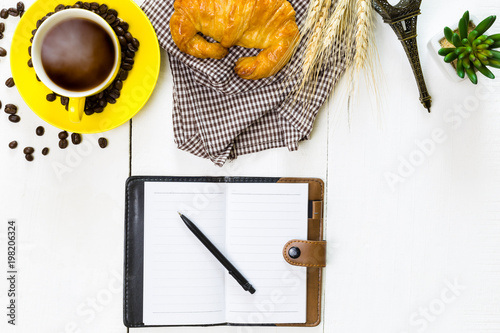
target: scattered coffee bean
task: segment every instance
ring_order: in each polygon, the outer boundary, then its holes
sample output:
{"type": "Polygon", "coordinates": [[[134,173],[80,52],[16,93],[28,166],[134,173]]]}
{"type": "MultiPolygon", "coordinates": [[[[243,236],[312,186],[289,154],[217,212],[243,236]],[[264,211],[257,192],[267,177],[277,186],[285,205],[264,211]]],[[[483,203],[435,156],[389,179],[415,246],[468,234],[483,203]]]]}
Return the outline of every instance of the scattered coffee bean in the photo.
{"type": "Polygon", "coordinates": [[[132,41],[132,43],[136,49],[138,49],[140,45],[140,43],[138,39],[134,38],[132,41]]]}
{"type": "Polygon", "coordinates": [[[60,149],[65,149],[67,148],[69,144],[67,140],[65,139],[63,139],[59,141],[59,145],[60,149]]]}
{"type": "Polygon", "coordinates": [[[65,9],[65,5],[61,4],[59,4],[59,5],[55,7],[55,12],[58,12],[65,9]]]}
{"type": "Polygon", "coordinates": [[[0,47],[0,57],[5,57],[7,54],[7,52],[4,48],[0,47]]]}
{"type": "Polygon", "coordinates": [[[7,104],[5,107],[5,112],[9,114],[16,114],[18,110],[17,106],[13,104],[7,104]]]}
{"type": "Polygon", "coordinates": [[[0,33],[0,39],[3,39],[4,37],[3,33],[0,33]]]}
{"type": "Polygon", "coordinates": [[[38,82],[41,82],[40,77],[39,79],[38,75],[36,75],[36,78],[38,82]]]}
{"type": "Polygon", "coordinates": [[[86,2],[83,3],[83,8],[84,8],[88,10],[90,9],[90,3],[86,2]]]}
{"type": "Polygon", "coordinates": [[[96,113],[101,113],[105,110],[104,109],[103,107],[98,107],[93,110],[95,114],[96,113]]]}
{"type": "Polygon", "coordinates": [[[43,136],[45,132],[45,130],[43,126],[40,126],[36,128],[36,135],[39,136],[43,136]]]}
{"type": "Polygon", "coordinates": [[[60,140],[64,140],[68,138],[68,133],[67,131],[63,131],[58,134],[58,137],[60,140]]]}
{"type": "Polygon", "coordinates": [[[116,16],[108,14],[105,20],[106,20],[107,23],[111,25],[112,24],[116,21],[117,17],[116,19],[116,16]]]}
{"type": "Polygon", "coordinates": [[[48,155],[50,150],[48,149],[50,148],[46,147],[42,149],[42,155],[46,156],[48,155]]]}
{"type": "Polygon", "coordinates": [[[6,9],[2,9],[0,12],[0,17],[3,19],[7,19],[9,15],[8,10],[6,9]]]}
{"type": "Polygon", "coordinates": [[[29,46],[28,51],[29,56],[31,57],[32,55],[32,46],[29,46]]]}
{"type": "Polygon", "coordinates": [[[9,148],[11,149],[15,149],[19,146],[18,145],[17,141],[13,141],[9,143],[9,148]]]}
{"type": "Polygon", "coordinates": [[[117,100],[116,102],[116,99],[110,96],[109,95],[106,99],[109,104],[116,104],[117,100]]]}
{"type": "Polygon", "coordinates": [[[125,47],[127,46],[127,42],[125,38],[126,37],[120,36],[119,35],[118,39],[120,43],[121,46],[125,47]]]}
{"type": "Polygon", "coordinates": [[[33,63],[31,57],[28,62],[28,67],[32,68],[33,67],[33,63]]]}
{"type": "Polygon", "coordinates": [[[23,153],[26,154],[33,154],[35,150],[34,149],[33,147],[26,147],[25,149],[24,147],[23,153]]]}
{"type": "Polygon", "coordinates": [[[73,133],[71,136],[71,140],[74,145],[78,145],[82,142],[82,138],[80,134],[76,133],[73,133]]]}
{"type": "Polygon", "coordinates": [[[98,139],[98,143],[101,148],[103,149],[107,147],[108,145],[108,140],[106,138],[102,137],[98,139]]]}
{"type": "Polygon", "coordinates": [[[4,110],[4,112],[10,115],[15,115],[17,113],[17,109],[14,109],[7,107],[4,110]]]}
{"type": "Polygon", "coordinates": [[[5,83],[6,86],[10,88],[14,87],[15,85],[14,79],[11,76],[10,79],[9,77],[5,83]]]}
{"type": "Polygon", "coordinates": [[[100,8],[100,4],[99,4],[96,2],[92,2],[90,8],[92,10],[96,10],[100,8]]]}
{"type": "Polygon", "coordinates": [[[0,110],[2,106],[2,102],[0,100],[0,110]]]}
{"type": "Polygon", "coordinates": [[[138,47],[137,49],[132,43],[129,43],[127,47],[129,48],[127,49],[133,52],[137,52],[138,51],[138,47]]]}
{"type": "Polygon", "coordinates": [[[25,8],[24,3],[22,2],[18,2],[17,5],[17,10],[20,12],[24,12],[25,8]]]}
{"type": "Polygon", "coordinates": [[[33,155],[30,154],[26,154],[25,157],[28,162],[32,162],[34,159],[33,155]]]}
{"type": "Polygon", "coordinates": [[[20,122],[21,118],[17,115],[11,115],[8,117],[9,121],[10,121],[14,123],[16,123],[20,122]]]}
{"type": "Polygon", "coordinates": [[[125,53],[126,57],[130,58],[134,58],[135,56],[135,52],[129,51],[131,50],[126,50],[125,53]]]}
{"type": "Polygon", "coordinates": [[[64,96],[62,96],[61,99],[61,104],[64,106],[68,105],[69,101],[69,98],[64,96]]]}
{"type": "Polygon", "coordinates": [[[48,93],[46,97],[47,101],[52,102],[56,100],[57,99],[57,95],[53,93],[50,93],[49,95],[48,93]]]}
{"type": "Polygon", "coordinates": [[[5,23],[1,22],[0,25],[0,33],[3,33],[5,30],[5,23]]]}
{"type": "Polygon", "coordinates": [[[15,17],[19,16],[19,11],[15,8],[9,8],[8,10],[8,14],[15,17]]]}

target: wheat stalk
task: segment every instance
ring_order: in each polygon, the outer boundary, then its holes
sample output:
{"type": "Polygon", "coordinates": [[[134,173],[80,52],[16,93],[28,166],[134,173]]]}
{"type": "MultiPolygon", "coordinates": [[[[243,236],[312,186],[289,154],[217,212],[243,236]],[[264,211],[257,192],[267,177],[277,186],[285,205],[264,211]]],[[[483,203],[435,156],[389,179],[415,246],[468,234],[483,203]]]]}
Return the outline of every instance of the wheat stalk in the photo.
{"type": "Polygon", "coordinates": [[[314,69],[320,65],[321,61],[321,49],[323,34],[331,4],[331,0],[323,0],[317,20],[311,33],[308,40],[307,47],[304,54],[303,67],[303,75],[307,78],[313,73],[314,69]]]}
{"type": "Polygon", "coordinates": [[[356,52],[354,58],[354,65],[356,70],[359,71],[364,67],[367,59],[369,48],[369,35],[371,31],[372,21],[372,4],[370,0],[356,0],[357,20],[356,24],[357,30],[355,39],[356,45],[356,52]]]}
{"type": "Polygon", "coordinates": [[[312,30],[314,27],[315,29],[316,24],[321,13],[321,10],[325,1],[326,0],[311,0],[308,8],[308,12],[305,20],[302,33],[305,34],[312,30]]]}

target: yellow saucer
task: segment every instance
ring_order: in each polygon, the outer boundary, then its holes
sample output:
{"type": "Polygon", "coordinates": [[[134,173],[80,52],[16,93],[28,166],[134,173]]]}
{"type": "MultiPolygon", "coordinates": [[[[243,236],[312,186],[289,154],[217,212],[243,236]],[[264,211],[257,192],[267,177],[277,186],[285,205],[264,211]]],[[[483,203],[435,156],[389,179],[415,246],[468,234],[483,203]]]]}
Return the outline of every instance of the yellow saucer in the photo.
{"type": "MultiPolygon", "coordinates": [[[[123,86],[120,97],[115,105],[109,104],[102,113],[84,117],[81,123],[72,123],[64,106],[61,105],[59,98],[53,102],[47,102],[46,95],[52,92],[36,79],[35,71],[27,65],[29,59],[28,48],[31,44],[32,30],[36,28],[36,22],[60,4],[62,0],[37,0],[23,15],[14,34],[11,50],[11,69],[16,86],[22,97],[31,109],[40,117],[47,122],[58,128],[72,132],[87,134],[104,132],[120,126],[136,115],[145,104],[151,95],[158,79],[160,67],[160,49],[155,31],[148,18],[136,3],[131,0],[106,0],[105,2],[109,7],[117,10],[120,18],[129,23],[130,27],[129,31],[140,41],[140,46],[135,58],[135,64],[123,86]]],[[[76,1],[66,3],[73,5],[76,1]]]]}

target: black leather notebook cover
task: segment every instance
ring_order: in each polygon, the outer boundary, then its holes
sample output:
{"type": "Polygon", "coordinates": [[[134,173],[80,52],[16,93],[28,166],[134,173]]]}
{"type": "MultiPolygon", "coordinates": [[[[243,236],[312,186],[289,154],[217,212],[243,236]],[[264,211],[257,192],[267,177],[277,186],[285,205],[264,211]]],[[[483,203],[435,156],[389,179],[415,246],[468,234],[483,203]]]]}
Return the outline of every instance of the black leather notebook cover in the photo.
{"type": "MultiPolygon", "coordinates": [[[[196,182],[219,183],[276,183],[281,181],[290,182],[310,182],[311,180],[292,179],[288,181],[281,178],[241,177],[166,177],[144,176],[135,176],[128,179],[126,185],[125,242],[124,265],[124,324],[128,327],[147,327],[143,322],[143,294],[144,228],[144,182],[196,182]]],[[[321,292],[321,268],[308,268],[308,275],[313,272],[315,283],[311,283],[312,289],[308,287],[308,292],[313,289],[315,294],[308,298],[308,319],[306,324],[296,324],[291,326],[315,326],[319,324],[320,316],[321,292]],[[309,315],[309,309],[315,309],[313,314],[309,315]]],[[[309,208],[309,230],[312,225],[315,231],[314,240],[322,240],[322,217],[313,219],[313,202],[320,202],[319,198],[312,198],[310,193],[309,208]]],[[[321,203],[323,200],[323,188],[322,181],[316,179],[315,182],[321,182],[321,203]]],[[[200,326],[219,326],[217,325],[196,325],[200,326]]],[[[256,326],[275,326],[273,325],[252,325],[256,326]]]]}

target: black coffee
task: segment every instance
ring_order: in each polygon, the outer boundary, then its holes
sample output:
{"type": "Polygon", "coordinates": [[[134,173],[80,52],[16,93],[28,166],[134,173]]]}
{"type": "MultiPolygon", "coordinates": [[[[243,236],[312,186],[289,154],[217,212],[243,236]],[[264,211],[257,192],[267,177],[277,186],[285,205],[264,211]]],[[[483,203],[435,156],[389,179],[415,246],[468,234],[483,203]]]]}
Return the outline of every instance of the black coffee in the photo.
{"type": "Polygon", "coordinates": [[[64,89],[72,91],[83,91],[90,90],[98,86],[107,79],[113,69],[115,57],[115,51],[112,39],[104,29],[97,24],[89,20],[83,19],[69,19],[58,24],[49,31],[42,42],[41,60],[46,73],[53,82],[64,89]]]}

